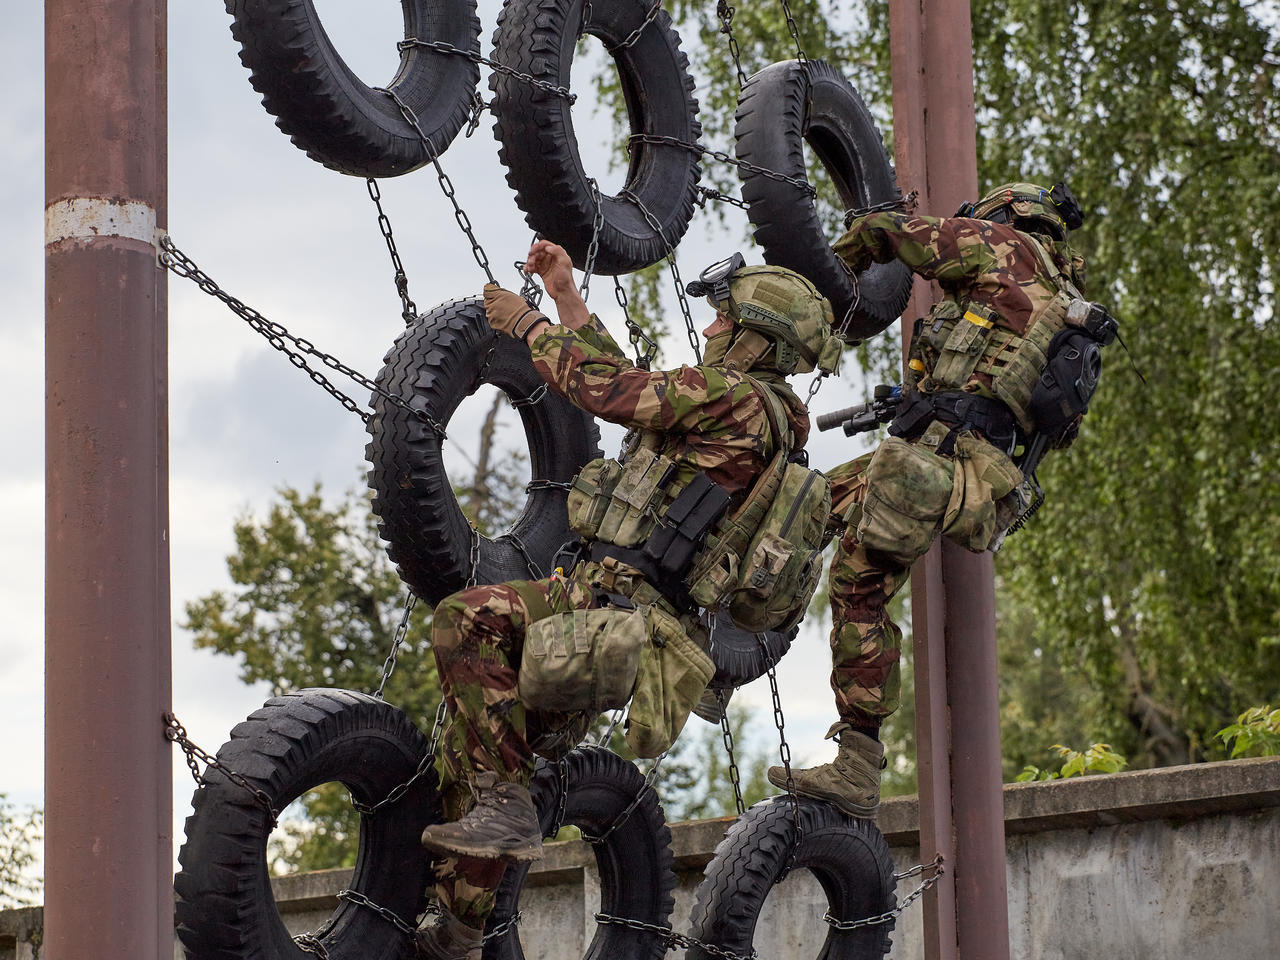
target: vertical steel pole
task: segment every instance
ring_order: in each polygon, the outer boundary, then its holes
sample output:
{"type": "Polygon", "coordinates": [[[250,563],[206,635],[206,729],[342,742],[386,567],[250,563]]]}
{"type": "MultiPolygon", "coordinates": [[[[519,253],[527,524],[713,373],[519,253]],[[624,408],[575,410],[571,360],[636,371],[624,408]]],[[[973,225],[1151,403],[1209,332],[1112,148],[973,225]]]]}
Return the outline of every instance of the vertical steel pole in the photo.
{"type": "Polygon", "coordinates": [[[46,882],[43,955],[52,960],[159,960],[173,951],[171,756],[161,725],[170,700],[170,630],[168,550],[166,281],[156,263],[155,232],[166,218],[166,0],[46,0],[46,882]]]}
{"type": "MultiPolygon", "coordinates": [[[[940,851],[952,868],[925,901],[925,946],[927,960],[1006,960],[1008,956],[1008,923],[996,676],[993,567],[990,555],[975,556],[945,541],[919,562],[912,576],[922,857],[940,851]]],[[[919,191],[922,212],[944,216],[977,194],[971,27],[969,0],[897,0],[890,4],[891,46],[896,159],[901,183],[919,191]]],[[[923,316],[936,294],[918,279],[906,317],[923,316]]],[[[911,329],[903,323],[904,357],[911,329]]]]}

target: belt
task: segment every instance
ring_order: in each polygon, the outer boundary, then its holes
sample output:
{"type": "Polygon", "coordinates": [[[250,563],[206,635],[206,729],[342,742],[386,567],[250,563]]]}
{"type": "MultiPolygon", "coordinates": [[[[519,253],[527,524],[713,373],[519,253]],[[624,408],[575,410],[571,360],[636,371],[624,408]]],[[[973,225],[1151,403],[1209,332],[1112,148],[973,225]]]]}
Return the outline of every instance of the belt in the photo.
{"type": "Polygon", "coordinates": [[[961,391],[946,391],[932,394],[917,394],[903,404],[890,426],[889,433],[910,440],[918,438],[933,421],[939,421],[952,428],[938,449],[939,454],[948,455],[952,454],[956,435],[966,430],[973,430],[994,446],[1011,454],[1016,447],[1021,437],[1015,416],[1008,406],[999,400],[961,391]]]}

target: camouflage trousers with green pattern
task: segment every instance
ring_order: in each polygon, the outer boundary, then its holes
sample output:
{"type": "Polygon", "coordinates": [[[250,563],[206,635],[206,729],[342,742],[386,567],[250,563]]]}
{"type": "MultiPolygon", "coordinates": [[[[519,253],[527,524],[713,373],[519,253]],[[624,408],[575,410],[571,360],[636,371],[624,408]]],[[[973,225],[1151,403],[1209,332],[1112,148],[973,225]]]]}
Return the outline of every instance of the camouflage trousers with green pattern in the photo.
{"type": "MultiPolygon", "coordinates": [[[[472,587],[449,596],[436,607],[432,630],[432,644],[448,715],[437,758],[444,816],[449,822],[461,818],[474,803],[470,784],[477,772],[493,772],[502,780],[529,785],[536,761],[532,745],[541,737],[581,721],[583,716],[526,710],[519,697],[517,683],[526,627],[541,619],[591,605],[593,595],[583,584],[557,576],[551,579],[472,587]]],[[[459,857],[436,862],[436,892],[442,907],[472,928],[482,928],[495,903],[497,890],[507,865],[504,861],[459,857]]]]}
{"type": "Polygon", "coordinates": [[[1022,482],[1022,475],[1008,456],[972,432],[960,432],[949,454],[937,452],[950,429],[938,421],[912,442],[891,436],[874,452],[833,469],[827,475],[832,484],[833,524],[841,537],[830,569],[829,590],[833,619],[831,642],[833,666],[831,680],[840,719],[856,726],[877,726],[898,708],[900,700],[899,665],[902,633],[888,613],[888,603],[907,581],[911,565],[942,535],[971,551],[984,552],[1012,518],[1013,489],[1022,482]]]}

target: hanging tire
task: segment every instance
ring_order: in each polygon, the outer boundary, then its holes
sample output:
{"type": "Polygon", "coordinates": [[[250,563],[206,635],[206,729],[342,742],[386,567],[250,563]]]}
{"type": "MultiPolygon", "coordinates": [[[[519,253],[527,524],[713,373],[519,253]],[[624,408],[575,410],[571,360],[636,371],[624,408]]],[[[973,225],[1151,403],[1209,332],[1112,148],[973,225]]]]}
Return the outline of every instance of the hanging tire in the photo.
{"type": "MultiPolygon", "coordinates": [[[[772,63],[748,79],[740,94],[735,129],[737,159],[794,178],[806,178],[803,145],[806,140],[832,180],[846,209],[858,208],[900,197],[892,166],[873,118],[854,88],[840,72],[823,61],[809,60],[807,73],[797,60],[772,63]]],[[[741,167],[742,193],[757,243],[762,247],[766,262],[794,269],[810,279],[831,302],[837,322],[849,314],[845,337],[864,340],[884,330],[900,316],[911,294],[912,272],[902,263],[875,264],[858,275],[857,286],[843,262],[835,255],[811,198],[799,187],[741,167]]]]}
{"type": "MultiPolygon", "coordinates": [[[[564,824],[575,825],[591,836],[609,834],[593,846],[599,875],[601,914],[667,928],[674,901],[675,878],[670,834],[655,790],[647,785],[636,766],[601,746],[581,746],[564,759],[568,794],[563,793],[560,765],[540,761],[531,786],[545,836],[556,831],[560,801],[564,794],[564,824]],[[640,802],[627,814],[627,810],[638,795],[640,802]],[[611,832],[609,828],[625,815],[625,819],[611,832]]],[[[639,931],[620,924],[601,922],[585,951],[584,960],[662,960],[667,945],[661,935],[639,931]]],[[[487,933],[509,923],[516,914],[529,863],[513,863],[504,875],[495,909],[486,927],[487,933]]],[[[523,960],[526,956],[520,941],[518,925],[511,925],[507,932],[486,943],[484,960],[523,960]]]]}
{"type": "MultiPolygon", "coordinates": [[[[716,850],[695,895],[690,936],[735,955],[751,956],[756,925],[766,898],[788,869],[795,832],[790,799],[782,795],[754,805],[730,829],[716,850]]],[[[871,821],[845,817],[829,804],[800,799],[799,815],[803,833],[793,866],[811,871],[826,893],[829,914],[839,921],[854,921],[878,916],[892,910],[895,904],[893,870],[887,843],[871,821]]],[[[845,931],[831,927],[817,956],[826,960],[880,960],[889,951],[892,921],[845,931]]],[[[687,960],[711,960],[716,955],[696,946],[688,951],[687,960]]]]}
{"type": "MultiPolygon", "coordinates": [[[[224,0],[233,17],[232,34],[241,46],[240,59],[250,72],[251,83],[283,132],[311,158],[342,173],[365,177],[392,177],[412,171],[446,150],[467,120],[479,76],[478,64],[465,57],[411,45],[400,53],[399,66],[387,87],[409,107],[430,144],[430,151],[390,95],[362,82],[341,57],[325,31],[312,0],[224,0]]],[[[480,25],[474,0],[402,0],[406,38],[448,43],[461,50],[478,54],[480,25]]]]}
{"type": "MultiPolygon", "coordinates": [[[[217,755],[218,762],[243,777],[278,812],[308,789],[335,780],[345,784],[355,799],[372,805],[413,776],[429,745],[403,711],[365,694],[335,689],[311,689],[271,700],[236,727],[217,755]]],[[[254,795],[216,768],[209,768],[195,796],[175,879],[177,934],[190,960],[305,960],[316,955],[302,949],[288,933],[275,905],[265,856],[274,818],[254,795]]],[[[361,819],[359,847],[349,890],[390,911],[411,928],[423,903],[423,892],[431,876],[431,864],[418,842],[423,827],[440,819],[435,773],[431,768],[398,800],[361,819]]],[[[414,957],[414,947],[406,933],[355,899],[342,899],[327,924],[315,933],[330,960],[362,960],[368,956],[396,960],[414,957]]]]}
{"type": "Polygon", "coordinates": [[[751,682],[762,676],[782,658],[798,633],[798,627],[785,632],[772,632],[754,633],[738,627],[726,611],[717,616],[711,637],[709,654],[717,669],[710,684],[713,689],[735,688],[751,682]]]}
{"type": "Polygon", "coordinates": [[[461,400],[486,383],[499,387],[515,402],[535,397],[537,401],[518,407],[529,445],[531,476],[529,497],[519,517],[505,534],[491,539],[474,533],[458,504],[442,461],[442,440],[432,427],[399,405],[374,394],[366,456],[371,465],[368,475],[381,536],[403,580],[421,598],[433,604],[465,586],[473,576],[472,545],[479,543],[473,578],[480,584],[548,576],[555,553],[569,538],[566,489],[543,484],[567,484],[586,463],[600,455],[598,426],[593,418],[548,389],[533,365],[528,346],[489,328],[480,299],[450,300],[421,316],[396,339],[375,382],[381,389],[404,399],[445,428],[461,400]]]}
{"type": "MultiPolygon", "coordinates": [[[[665,11],[660,11],[629,47],[618,48],[646,19],[652,0],[614,0],[590,4],[590,22],[582,24],[583,0],[505,0],[494,36],[495,60],[547,84],[568,88],[575,43],[584,32],[601,40],[612,52],[629,118],[631,133],[671,137],[693,145],[700,136],[694,85],[678,35],[665,11]]],[[[578,269],[585,269],[594,231],[596,203],[578,148],[568,99],[496,71],[490,78],[499,154],[518,204],[532,229],[566,248],[578,269]]],[[[661,228],[655,230],[638,205],[622,195],[599,197],[602,216],[594,273],[612,275],[632,272],[658,261],[680,242],[692,218],[701,170],[698,153],[678,146],[637,143],[632,146],[624,190],[632,192],[661,228]]]]}

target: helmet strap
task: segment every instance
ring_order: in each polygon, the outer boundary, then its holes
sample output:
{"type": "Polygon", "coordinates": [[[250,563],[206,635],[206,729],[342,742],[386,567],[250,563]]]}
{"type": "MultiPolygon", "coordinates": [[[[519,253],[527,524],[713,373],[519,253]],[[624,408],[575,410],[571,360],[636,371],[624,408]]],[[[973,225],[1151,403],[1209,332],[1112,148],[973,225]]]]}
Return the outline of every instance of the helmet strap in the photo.
{"type": "Polygon", "coordinates": [[[756,331],[743,328],[726,352],[724,362],[726,367],[745,373],[751,370],[769,351],[774,346],[771,341],[756,331]]]}

